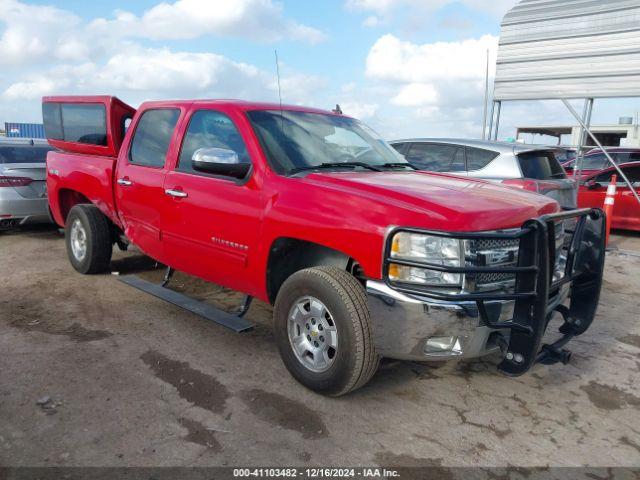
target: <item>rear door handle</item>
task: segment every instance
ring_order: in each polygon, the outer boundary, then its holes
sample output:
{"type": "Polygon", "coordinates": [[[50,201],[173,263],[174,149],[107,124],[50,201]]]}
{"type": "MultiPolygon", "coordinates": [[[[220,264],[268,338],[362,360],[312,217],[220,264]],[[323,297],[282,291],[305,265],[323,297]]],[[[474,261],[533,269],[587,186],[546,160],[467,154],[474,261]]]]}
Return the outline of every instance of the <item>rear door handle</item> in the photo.
{"type": "Polygon", "coordinates": [[[170,196],[180,198],[184,198],[188,197],[188,194],[182,190],[166,189],[164,193],[170,196]]]}
{"type": "Polygon", "coordinates": [[[118,184],[124,186],[129,186],[133,185],[133,182],[125,178],[121,178],[117,180],[117,182],[118,184]]]}

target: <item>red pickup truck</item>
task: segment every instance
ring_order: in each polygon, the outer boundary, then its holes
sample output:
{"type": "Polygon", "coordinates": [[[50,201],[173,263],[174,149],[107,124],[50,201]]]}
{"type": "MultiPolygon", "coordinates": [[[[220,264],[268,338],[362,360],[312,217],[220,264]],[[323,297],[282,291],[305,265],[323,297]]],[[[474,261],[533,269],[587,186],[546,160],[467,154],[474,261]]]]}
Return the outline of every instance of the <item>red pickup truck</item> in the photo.
{"type": "Polygon", "coordinates": [[[381,357],[419,361],[474,357],[495,351],[503,353],[498,369],[509,375],[520,375],[537,363],[568,362],[569,353],[563,346],[590,326],[598,304],[604,258],[603,213],[596,208],[561,212],[556,202],[546,197],[468,178],[416,171],[368,126],[341,114],[303,107],[221,100],[146,102],[137,110],[109,96],[67,97],[44,97],[43,114],[48,141],[60,150],[47,154],[49,201],[56,223],[65,227],[67,250],[72,266],[82,274],[107,271],[115,243],[124,249],[130,243],[165,265],[274,304],[274,336],[287,370],[306,387],[330,395],[341,395],[364,385],[374,375],[381,357]],[[555,312],[562,316],[559,340],[543,346],[542,337],[555,312]]]}

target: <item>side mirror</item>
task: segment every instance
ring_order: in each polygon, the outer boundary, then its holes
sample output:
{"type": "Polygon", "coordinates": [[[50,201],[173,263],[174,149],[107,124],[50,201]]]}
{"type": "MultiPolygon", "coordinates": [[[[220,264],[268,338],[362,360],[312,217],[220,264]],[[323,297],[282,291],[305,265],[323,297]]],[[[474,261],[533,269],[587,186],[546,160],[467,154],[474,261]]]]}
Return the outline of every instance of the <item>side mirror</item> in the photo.
{"type": "Polygon", "coordinates": [[[591,179],[586,182],[585,181],[585,186],[590,190],[594,190],[601,187],[600,183],[598,183],[595,179],[591,179]]]}
{"type": "Polygon", "coordinates": [[[201,148],[195,151],[192,157],[192,164],[194,169],[201,172],[218,175],[227,176],[239,179],[245,178],[251,168],[251,163],[241,162],[237,154],[233,150],[214,147],[208,147],[206,148],[201,148]]]}

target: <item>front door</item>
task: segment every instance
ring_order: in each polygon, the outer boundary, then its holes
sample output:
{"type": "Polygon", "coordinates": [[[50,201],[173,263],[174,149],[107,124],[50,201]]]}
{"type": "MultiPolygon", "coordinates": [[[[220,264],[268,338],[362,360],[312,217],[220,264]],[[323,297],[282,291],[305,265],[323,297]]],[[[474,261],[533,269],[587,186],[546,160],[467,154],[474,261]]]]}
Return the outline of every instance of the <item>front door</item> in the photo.
{"type": "Polygon", "coordinates": [[[116,174],[115,196],[127,238],[145,253],[158,261],[165,262],[161,236],[161,210],[165,195],[163,187],[166,173],[167,156],[180,114],[180,109],[174,108],[147,109],[139,119],[136,125],[127,155],[120,157],[116,174]]]}
{"type": "Polygon", "coordinates": [[[192,164],[193,153],[198,149],[215,147],[232,150],[242,162],[251,162],[245,143],[231,117],[218,110],[203,109],[192,111],[175,168],[167,174],[164,186],[166,194],[162,221],[164,246],[174,268],[226,287],[246,292],[251,262],[258,250],[261,214],[263,210],[261,193],[251,172],[242,180],[195,171],[192,164]]]}

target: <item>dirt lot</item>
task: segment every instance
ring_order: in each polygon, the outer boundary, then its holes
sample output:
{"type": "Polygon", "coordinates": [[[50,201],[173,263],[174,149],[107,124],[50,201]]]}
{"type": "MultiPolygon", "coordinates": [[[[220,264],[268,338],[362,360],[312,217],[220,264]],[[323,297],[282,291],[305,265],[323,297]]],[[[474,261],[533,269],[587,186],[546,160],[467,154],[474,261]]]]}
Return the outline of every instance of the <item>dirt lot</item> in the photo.
{"type": "MultiPolygon", "coordinates": [[[[253,332],[237,335],[119,282],[116,275],[81,276],[73,271],[66,258],[63,239],[54,229],[36,229],[0,235],[0,465],[162,466],[167,465],[431,465],[538,466],[551,465],[640,466],[640,237],[614,237],[614,244],[624,250],[608,254],[604,289],[597,321],[584,336],[572,342],[573,360],[569,366],[537,366],[526,376],[510,380],[495,371],[496,357],[468,362],[428,365],[395,362],[384,365],[367,387],[347,397],[329,400],[301,388],[284,370],[271,337],[269,306],[254,303],[248,317],[258,325],[253,332]]],[[[173,287],[230,306],[238,297],[177,273],[173,287]]],[[[148,278],[159,278],[162,273],[151,261],[135,253],[116,254],[112,267],[116,273],[136,272],[148,278]]]]}

